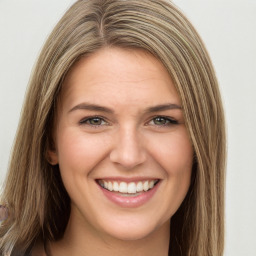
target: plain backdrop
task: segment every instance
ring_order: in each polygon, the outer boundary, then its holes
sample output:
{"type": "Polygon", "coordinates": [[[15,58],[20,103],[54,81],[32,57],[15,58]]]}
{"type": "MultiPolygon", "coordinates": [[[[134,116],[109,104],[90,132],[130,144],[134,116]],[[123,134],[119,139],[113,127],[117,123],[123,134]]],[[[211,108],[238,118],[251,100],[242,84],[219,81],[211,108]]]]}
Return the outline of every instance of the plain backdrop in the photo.
{"type": "MultiPolygon", "coordinates": [[[[225,256],[256,256],[256,250],[256,126],[256,14],[256,0],[173,0],[192,22],[199,32],[207,47],[216,70],[219,80],[225,108],[228,133],[228,153],[226,199],[226,239],[225,256]]],[[[20,112],[31,70],[43,44],[55,24],[73,2],[73,0],[0,0],[0,185],[4,182],[9,156],[18,123],[20,112]]]]}

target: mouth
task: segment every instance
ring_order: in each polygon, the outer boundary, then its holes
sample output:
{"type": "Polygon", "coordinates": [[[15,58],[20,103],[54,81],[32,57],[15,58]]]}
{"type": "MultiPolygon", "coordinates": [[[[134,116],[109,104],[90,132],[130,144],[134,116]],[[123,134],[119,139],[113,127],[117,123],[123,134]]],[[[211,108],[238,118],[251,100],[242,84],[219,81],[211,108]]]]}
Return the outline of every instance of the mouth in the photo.
{"type": "Polygon", "coordinates": [[[111,192],[116,192],[123,195],[124,196],[135,196],[141,194],[141,192],[146,192],[154,188],[154,186],[156,186],[159,181],[160,180],[157,179],[153,180],[148,180],[133,182],[115,181],[101,180],[97,180],[97,182],[102,188],[107,190],[111,192]]]}
{"type": "Polygon", "coordinates": [[[153,197],[157,190],[159,186],[161,180],[157,179],[147,179],[132,181],[126,181],[118,179],[97,179],[96,182],[101,190],[103,194],[108,199],[113,203],[121,207],[129,208],[138,207],[142,206],[149,201],[153,197]]]}

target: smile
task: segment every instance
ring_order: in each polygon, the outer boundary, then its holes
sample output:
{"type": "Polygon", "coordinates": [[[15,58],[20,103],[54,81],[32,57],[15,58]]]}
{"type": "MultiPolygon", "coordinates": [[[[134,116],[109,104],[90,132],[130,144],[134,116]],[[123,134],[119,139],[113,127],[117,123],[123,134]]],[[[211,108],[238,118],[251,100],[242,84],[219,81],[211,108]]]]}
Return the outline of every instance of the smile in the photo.
{"type": "Polygon", "coordinates": [[[96,182],[105,197],[113,203],[121,207],[130,208],[139,207],[149,202],[154,195],[158,189],[161,180],[157,179],[152,179],[148,179],[128,180],[124,181],[123,179],[97,179],[96,182]]]}
{"type": "Polygon", "coordinates": [[[123,182],[114,181],[98,180],[98,184],[103,188],[109,191],[118,192],[124,194],[134,194],[142,192],[146,192],[151,189],[157,184],[159,180],[150,180],[134,182],[129,182],[129,183],[122,181],[123,182]]]}

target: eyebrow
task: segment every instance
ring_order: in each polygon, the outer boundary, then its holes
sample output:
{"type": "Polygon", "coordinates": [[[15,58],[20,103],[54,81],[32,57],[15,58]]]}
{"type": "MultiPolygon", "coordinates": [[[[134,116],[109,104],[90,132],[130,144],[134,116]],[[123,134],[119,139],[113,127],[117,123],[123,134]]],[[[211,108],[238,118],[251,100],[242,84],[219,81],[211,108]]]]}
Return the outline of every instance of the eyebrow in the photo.
{"type": "Polygon", "coordinates": [[[150,107],[148,107],[145,111],[145,113],[157,112],[162,111],[176,109],[182,110],[182,107],[176,104],[168,103],[167,104],[163,104],[150,107]]]}
{"type": "Polygon", "coordinates": [[[77,110],[86,110],[97,111],[104,112],[112,114],[115,112],[112,109],[102,106],[94,104],[86,103],[82,103],[80,104],[79,104],[72,108],[69,112],[69,113],[74,111],[77,110]]]}
{"type": "MultiPolygon", "coordinates": [[[[110,108],[99,105],[87,103],[82,103],[77,105],[70,110],[69,109],[69,113],[74,111],[77,110],[83,110],[98,111],[113,114],[114,112],[114,110],[110,109],[110,108]]],[[[163,111],[168,110],[177,109],[181,110],[182,108],[182,107],[176,104],[170,103],[166,103],[168,104],[163,104],[150,107],[146,108],[144,112],[147,113],[163,111]]]]}

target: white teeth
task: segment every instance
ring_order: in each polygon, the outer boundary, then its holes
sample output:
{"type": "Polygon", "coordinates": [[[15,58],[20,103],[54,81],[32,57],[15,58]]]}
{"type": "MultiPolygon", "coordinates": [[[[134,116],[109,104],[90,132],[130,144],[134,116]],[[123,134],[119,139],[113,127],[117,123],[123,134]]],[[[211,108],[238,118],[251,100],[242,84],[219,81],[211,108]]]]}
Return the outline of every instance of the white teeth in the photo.
{"type": "Polygon", "coordinates": [[[146,182],[144,182],[143,186],[143,190],[146,191],[149,189],[149,184],[147,180],[146,182]]]}
{"type": "Polygon", "coordinates": [[[145,191],[145,192],[153,188],[157,182],[157,180],[145,181],[144,182],[140,181],[136,183],[134,182],[127,183],[125,182],[120,182],[120,184],[116,181],[112,182],[110,181],[98,180],[99,184],[104,188],[110,191],[121,192],[119,193],[128,194],[136,194],[136,193],[145,191]]]}
{"type": "Polygon", "coordinates": [[[142,182],[138,182],[136,188],[137,192],[142,192],[143,190],[143,186],[142,182]]]}
{"type": "Polygon", "coordinates": [[[117,182],[114,182],[113,185],[113,190],[117,192],[118,190],[119,192],[119,186],[117,182]]]}
{"type": "Polygon", "coordinates": [[[154,187],[154,181],[150,181],[149,183],[149,187],[150,189],[154,187]]]}
{"type": "Polygon", "coordinates": [[[123,193],[127,193],[127,183],[123,182],[121,182],[119,186],[119,192],[123,193]]]}
{"type": "Polygon", "coordinates": [[[137,190],[136,185],[134,182],[132,182],[128,184],[127,191],[129,193],[136,193],[136,188],[137,190]]]}
{"type": "Polygon", "coordinates": [[[114,190],[113,189],[112,182],[111,183],[109,180],[107,189],[110,191],[114,190]]]}

